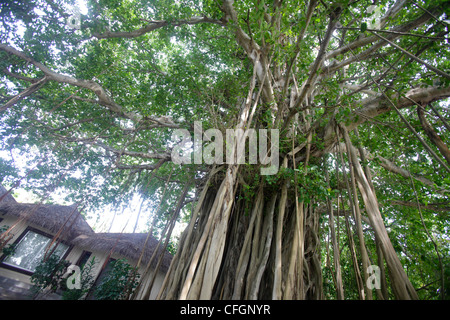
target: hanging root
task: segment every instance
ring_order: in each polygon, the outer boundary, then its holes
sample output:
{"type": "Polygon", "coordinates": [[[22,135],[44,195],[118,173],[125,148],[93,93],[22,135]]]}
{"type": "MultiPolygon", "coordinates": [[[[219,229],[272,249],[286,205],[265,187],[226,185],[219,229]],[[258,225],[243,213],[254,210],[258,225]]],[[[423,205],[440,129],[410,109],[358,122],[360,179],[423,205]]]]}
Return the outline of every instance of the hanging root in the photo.
{"type": "Polygon", "coordinates": [[[397,255],[388,236],[379,208],[377,198],[366,177],[356,154],[355,149],[351,144],[347,131],[343,129],[344,138],[348,141],[349,148],[348,152],[354,166],[355,175],[357,179],[359,191],[360,191],[371,225],[377,237],[379,238],[384,257],[388,267],[391,282],[395,297],[403,300],[418,299],[417,293],[409,280],[397,255]]]}

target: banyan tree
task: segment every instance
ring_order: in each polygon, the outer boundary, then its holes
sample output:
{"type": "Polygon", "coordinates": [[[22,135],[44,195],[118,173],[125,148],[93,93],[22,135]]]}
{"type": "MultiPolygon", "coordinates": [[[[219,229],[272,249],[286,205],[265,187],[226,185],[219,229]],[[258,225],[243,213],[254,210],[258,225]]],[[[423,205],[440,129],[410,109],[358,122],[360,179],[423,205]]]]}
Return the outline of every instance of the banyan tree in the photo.
{"type": "Polygon", "coordinates": [[[76,202],[84,215],[104,206],[126,206],[136,194],[142,199],[141,211],[151,213],[147,231],[161,238],[161,248],[170,247],[174,256],[157,299],[443,299],[448,298],[450,154],[449,148],[450,86],[448,1],[324,1],[258,0],[102,1],[40,0],[32,1],[10,1],[1,5],[0,88],[1,180],[13,192],[21,187],[33,190],[42,202],[58,201],[57,193],[63,189],[64,201],[76,202]],[[179,222],[187,226],[177,239],[171,235],[179,222]],[[185,133],[184,145],[180,138],[176,133],[185,133]],[[173,161],[182,154],[184,161],[173,161]]]}

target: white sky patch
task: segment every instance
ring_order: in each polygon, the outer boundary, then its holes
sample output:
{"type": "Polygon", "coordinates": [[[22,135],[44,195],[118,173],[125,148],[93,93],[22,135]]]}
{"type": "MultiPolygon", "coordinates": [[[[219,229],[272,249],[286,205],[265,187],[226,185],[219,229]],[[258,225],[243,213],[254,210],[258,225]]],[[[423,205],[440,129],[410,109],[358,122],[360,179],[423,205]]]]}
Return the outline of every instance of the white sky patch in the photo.
{"type": "MultiPolygon", "coordinates": [[[[126,205],[125,209],[121,208],[114,208],[111,204],[93,215],[91,215],[86,219],[88,223],[96,232],[127,233],[147,233],[150,229],[150,224],[153,219],[155,213],[153,209],[149,209],[148,203],[144,202],[140,215],[139,210],[142,199],[139,195],[134,195],[133,199],[126,205]],[[134,228],[139,214],[139,218],[135,231],[134,228]],[[117,213],[114,215],[114,210],[117,213]]],[[[172,239],[179,238],[181,234],[187,226],[187,223],[177,222],[171,236],[172,239]]],[[[185,210],[189,208],[188,204],[185,210]]]]}
{"type": "Polygon", "coordinates": [[[86,15],[87,15],[88,11],[87,5],[85,0],[77,0],[78,9],[81,14],[86,15]]]}

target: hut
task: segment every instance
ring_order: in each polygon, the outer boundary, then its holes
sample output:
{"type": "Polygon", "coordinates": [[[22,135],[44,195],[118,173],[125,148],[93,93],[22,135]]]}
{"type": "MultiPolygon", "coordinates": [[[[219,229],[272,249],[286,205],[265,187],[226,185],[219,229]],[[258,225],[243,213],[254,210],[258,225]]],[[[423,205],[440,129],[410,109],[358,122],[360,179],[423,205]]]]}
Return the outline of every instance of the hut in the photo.
{"type": "MultiPolygon", "coordinates": [[[[153,236],[147,237],[147,233],[95,233],[74,205],[68,206],[49,204],[34,204],[18,203],[14,198],[4,187],[0,185],[0,230],[2,234],[0,242],[0,300],[15,299],[30,299],[31,277],[53,239],[58,238],[54,249],[63,259],[67,260],[70,264],[80,266],[88,260],[94,259],[95,263],[91,274],[96,280],[96,285],[109,269],[104,267],[111,261],[125,258],[130,265],[135,266],[142,255],[138,273],[143,274],[157,247],[158,242],[153,236]],[[4,249],[11,245],[15,246],[13,252],[4,249]],[[7,235],[6,230],[13,226],[11,230],[7,235]]],[[[172,258],[171,253],[163,252],[150,296],[150,300],[155,298],[160,288],[172,258]]],[[[146,277],[140,279],[142,284],[136,296],[139,300],[150,283],[162,250],[159,249],[146,277]]],[[[52,294],[45,297],[49,299],[61,299],[60,295],[52,294]]]]}

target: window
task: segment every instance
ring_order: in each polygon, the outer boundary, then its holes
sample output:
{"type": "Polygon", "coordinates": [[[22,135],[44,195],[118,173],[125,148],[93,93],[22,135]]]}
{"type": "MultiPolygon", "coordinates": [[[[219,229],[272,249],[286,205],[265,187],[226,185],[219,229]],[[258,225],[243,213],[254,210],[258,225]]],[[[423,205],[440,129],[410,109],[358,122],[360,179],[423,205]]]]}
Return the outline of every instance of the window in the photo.
{"type": "MultiPolygon", "coordinates": [[[[52,240],[52,238],[34,230],[27,230],[17,244],[14,254],[5,258],[3,262],[4,265],[14,267],[29,273],[33,273],[43,258],[48,246],[52,240]]],[[[69,248],[66,244],[60,243],[53,252],[62,258],[69,248]]]]}
{"type": "Polygon", "coordinates": [[[106,276],[110,273],[113,268],[113,262],[117,260],[110,257],[106,265],[101,271],[99,275],[98,275],[94,285],[96,286],[101,283],[102,283],[106,276]]]}
{"type": "MultiPolygon", "coordinates": [[[[112,262],[113,263],[117,259],[109,258],[107,263],[106,264],[106,265],[100,272],[97,276],[97,277],[93,285],[93,288],[95,288],[104,281],[105,277],[110,273],[113,268],[112,262]]],[[[95,300],[94,290],[91,290],[88,295],[87,298],[89,300],[95,300]]]]}
{"type": "Polygon", "coordinates": [[[87,251],[83,251],[81,255],[76,264],[78,266],[82,269],[86,263],[87,263],[92,253],[92,252],[87,251]]]}

